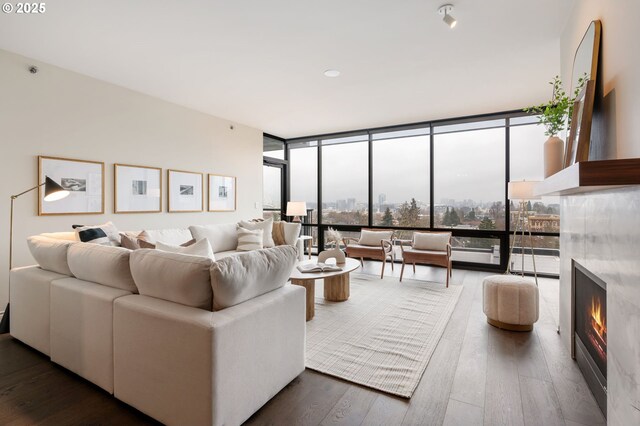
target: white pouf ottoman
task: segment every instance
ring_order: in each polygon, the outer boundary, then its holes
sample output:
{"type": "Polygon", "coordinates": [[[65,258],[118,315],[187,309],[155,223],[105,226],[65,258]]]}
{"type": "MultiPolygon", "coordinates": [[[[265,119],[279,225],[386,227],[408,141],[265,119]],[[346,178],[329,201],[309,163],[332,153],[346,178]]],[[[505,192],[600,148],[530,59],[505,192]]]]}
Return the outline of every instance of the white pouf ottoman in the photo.
{"type": "Polygon", "coordinates": [[[533,281],[525,278],[513,275],[494,275],[483,279],[483,310],[487,318],[488,323],[499,328],[514,331],[532,331],[534,323],[539,319],[539,290],[533,281]]]}

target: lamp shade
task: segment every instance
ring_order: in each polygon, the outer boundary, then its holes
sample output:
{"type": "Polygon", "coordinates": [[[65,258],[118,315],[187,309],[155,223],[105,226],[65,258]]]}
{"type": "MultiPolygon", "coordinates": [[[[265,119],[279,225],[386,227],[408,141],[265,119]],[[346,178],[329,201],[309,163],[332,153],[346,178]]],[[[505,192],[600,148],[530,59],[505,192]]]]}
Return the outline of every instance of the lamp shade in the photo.
{"type": "Polygon", "coordinates": [[[529,200],[540,199],[540,197],[534,194],[535,187],[540,181],[525,181],[521,181],[509,182],[508,187],[508,198],[512,200],[529,200]]]}
{"type": "Polygon", "coordinates": [[[50,201],[55,201],[66,197],[71,193],[67,190],[66,190],[60,185],[47,176],[45,176],[44,193],[44,200],[49,202],[50,201]]]}
{"type": "Polygon", "coordinates": [[[307,216],[307,211],[306,202],[302,201],[289,201],[287,204],[286,216],[307,216]]]}

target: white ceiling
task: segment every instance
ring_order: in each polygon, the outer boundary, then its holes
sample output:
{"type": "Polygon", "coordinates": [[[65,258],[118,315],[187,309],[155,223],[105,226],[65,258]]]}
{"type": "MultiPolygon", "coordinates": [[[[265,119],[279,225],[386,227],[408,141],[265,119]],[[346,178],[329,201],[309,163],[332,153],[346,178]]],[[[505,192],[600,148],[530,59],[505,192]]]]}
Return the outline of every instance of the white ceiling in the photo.
{"type": "Polygon", "coordinates": [[[261,0],[172,0],[68,0],[48,2],[45,15],[0,15],[0,48],[33,58],[284,137],[299,136],[515,109],[543,100],[550,94],[547,81],[560,72],[559,37],[574,0],[453,0],[458,26],[451,31],[436,12],[441,0],[261,0]],[[331,67],[342,71],[339,78],[325,78],[322,73],[331,67]]]}

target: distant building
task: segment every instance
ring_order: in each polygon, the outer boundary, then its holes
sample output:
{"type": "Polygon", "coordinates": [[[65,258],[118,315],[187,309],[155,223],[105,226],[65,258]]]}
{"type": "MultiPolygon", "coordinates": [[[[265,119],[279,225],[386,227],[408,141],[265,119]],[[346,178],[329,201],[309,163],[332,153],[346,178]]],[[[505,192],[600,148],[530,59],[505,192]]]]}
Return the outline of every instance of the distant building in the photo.
{"type": "Polygon", "coordinates": [[[386,194],[382,193],[381,192],[378,196],[378,211],[381,212],[384,208],[384,206],[386,202],[386,194]]]}

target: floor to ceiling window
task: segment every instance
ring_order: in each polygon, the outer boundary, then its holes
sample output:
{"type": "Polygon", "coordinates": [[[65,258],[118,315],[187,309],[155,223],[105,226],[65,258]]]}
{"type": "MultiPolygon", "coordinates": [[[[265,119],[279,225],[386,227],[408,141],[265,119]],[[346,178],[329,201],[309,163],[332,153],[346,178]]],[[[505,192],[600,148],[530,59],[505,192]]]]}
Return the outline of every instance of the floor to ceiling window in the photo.
{"type": "MultiPolygon", "coordinates": [[[[373,225],[426,228],[430,226],[430,127],[422,128],[372,134],[373,217],[372,221],[373,225]]],[[[409,232],[404,232],[401,237],[410,237],[409,232]]]]}
{"type": "Polygon", "coordinates": [[[285,194],[286,190],[285,186],[288,161],[286,159],[285,141],[266,134],[263,137],[263,219],[272,218],[275,220],[281,220],[284,212],[285,194]]]}
{"type": "MultiPolygon", "coordinates": [[[[525,116],[522,111],[451,120],[445,120],[334,135],[299,138],[287,141],[290,176],[290,199],[306,201],[310,213],[307,222],[319,250],[324,248],[324,236],[329,227],[337,228],[345,235],[358,235],[362,227],[394,228],[398,238],[410,238],[412,230],[450,230],[453,234],[453,258],[456,263],[498,270],[506,269],[511,233],[517,208],[507,198],[507,181],[512,180],[541,180],[543,175],[542,146],[546,138],[535,117],[525,116]]],[[[532,272],[531,250],[526,248],[529,241],[533,241],[538,271],[551,275],[558,274],[559,212],[557,200],[531,200],[527,206],[533,233],[532,240],[516,241],[514,254],[525,254],[524,271],[532,272]]]]}
{"type": "Polygon", "coordinates": [[[322,140],[322,222],[326,224],[361,225],[367,225],[369,220],[368,173],[368,135],[322,140]]]}

